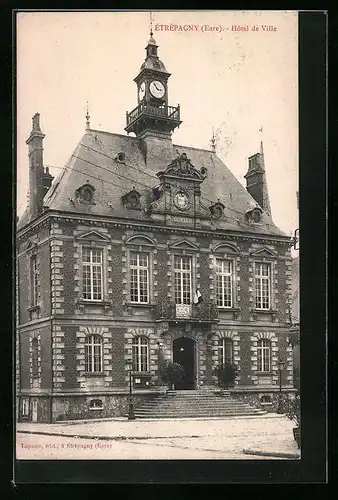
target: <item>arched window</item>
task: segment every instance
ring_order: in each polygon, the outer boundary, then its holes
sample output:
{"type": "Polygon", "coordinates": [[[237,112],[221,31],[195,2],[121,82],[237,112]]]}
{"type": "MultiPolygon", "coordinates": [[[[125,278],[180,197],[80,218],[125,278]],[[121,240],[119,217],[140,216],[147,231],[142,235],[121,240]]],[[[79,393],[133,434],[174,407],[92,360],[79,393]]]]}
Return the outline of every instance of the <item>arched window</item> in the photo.
{"type": "Polygon", "coordinates": [[[270,340],[266,339],[260,339],[258,342],[257,352],[257,356],[258,366],[257,368],[259,372],[270,372],[271,370],[271,345],[270,340]]]}
{"type": "Polygon", "coordinates": [[[103,371],[102,349],[102,337],[98,335],[90,335],[86,337],[85,344],[85,371],[92,373],[98,373],[103,371]]]}
{"type": "Polygon", "coordinates": [[[37,338],[33,338],[31,343],[32,353],[32,377],[34,378],[38,378],[39,373],[38,366],[38,358],[39,354],[38,349],[38,340],[37,338]]]}
{"type": "Polygon", "coordinates": [[[139,372],[149,372],[149,345],[148,338],[142,336],[138,336],[133,339],[132,350],[133,370],[139,372]]]}
{"type": "Polygon", "coordinates": [[[222,364],[232,364],[233,362],[233,341],[229,338],[224,338],[219,340],[219,363],[222,364]]]}

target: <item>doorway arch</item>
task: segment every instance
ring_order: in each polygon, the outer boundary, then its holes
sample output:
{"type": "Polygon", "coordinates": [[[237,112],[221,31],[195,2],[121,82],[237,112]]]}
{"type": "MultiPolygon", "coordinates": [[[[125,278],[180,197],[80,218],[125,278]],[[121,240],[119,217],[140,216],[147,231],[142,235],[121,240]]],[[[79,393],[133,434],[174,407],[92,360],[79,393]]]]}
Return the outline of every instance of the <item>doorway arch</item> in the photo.
{"type": "Polygon", "coordinates": [[[176,384],[176,390],[190,390],[196,388],[196,349],[195,340],[189,337],[179,337],[173,341],[173,362],[181,364],[184,370],[184,375],[182,381],[178,384],[176,384]]]}

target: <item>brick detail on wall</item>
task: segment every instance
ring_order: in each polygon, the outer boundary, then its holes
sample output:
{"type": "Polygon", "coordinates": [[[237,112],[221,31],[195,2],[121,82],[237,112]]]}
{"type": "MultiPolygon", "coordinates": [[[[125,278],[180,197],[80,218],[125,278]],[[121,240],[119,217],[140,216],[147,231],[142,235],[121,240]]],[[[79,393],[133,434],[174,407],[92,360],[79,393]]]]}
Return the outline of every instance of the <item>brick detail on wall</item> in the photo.
{"type": "Polygon", "coordinates": [[[240,302],[241,312],[241,319],[244,321],[249,321],[250,317],[250,309],[253,303],[252,294],[252,281],[249,281],[250,273],[249,269],[251,268],[248,257],[242,255],[240,263],[240,272],[241,298],[240,302]]]}
{"type": "MultiPolygon", "coordinates": [[[[64,242],[60,239],[52,239],[50,243],[51,253],[51,287],[52,309],[52,315],[59,314],[64,314],[64,272],[63,255],[64,257],[63,246],[64,242]]],[[[50,231],[53,235],[56,229],[59,230],[58,228],[54,228],[54,232],[50,231]]]]}
{"type": "Polygon", "coordinates": [[[204,300],[210,301],[211,290],[210,285],[213,281],[210,278],[209,259],[207,254],[201,253],[199,255],[198,262],[199,266],[198,270],[200,278],[196,281],[200,286],[201,294],[204,300]]]}
{"type": "Polygon", "coordinates": [[[241,356],[240,364],[240,368],[241,379],[240,384],[245,386],[253,384],[251,377],[252,374],[251,369],[251,351],[250,349],[251,345],[250,332],[239,332],[240,342],[240,358],[241,356]]]}
{"type": "Polygon", "coordinates": [[[35,389],[41,389],[41,379],[42,381],[41,372],[41,335],[40,330],[36,330],[30,334],[29,339],[29,378],[30,388],[35,389]],[[38,356],[37,360],[38,370],[38,377],[33,377],[33,362],[32,355],[33,351],[32,346],[33,339],[37,339],[37,351],[38,356]]]}
{"type": "MultiPolygon", "coordinates": [[[[172,301],[174,300],[173,291],[174,281],[174,277],[172,274],[172,253],[169,249],[166,253],[167,257],[166,265],[167,271],[166,283],[167,287],[167,298],[168,302],[172,301]]],[[[168,240],[168,245],[170,245],[170,240],[168,240]]]]}
{"type": "Polygon", "coordinates": [[[155,332],[154,328],[140,327],[130,327],[125,330],[124,336],[125,346],[124,344],[125,377],[125,382],[128,383],[129,377],[129,371],[130,367],[127,362],[127,361],[132,359],[132,348],[133,338],[139,336],[143,336],[148,338],[148,346],[149,364],[150,372],[152,376],[152,382],[156,382],[158,379],[158,356],[157,335],[155,332]]]}
{"type": "MultiPolygon", "coordinates": [[[[233,343],[233,361],[238,367],[238,377],[236,378],[235,385],[239,383],[241,379],[241,370],[240,341],[240,337],[237,331],[225,330],[220,330],[212,334],[212,363],[213,369],[220,364],[219,353],[219,347],[218,342],[220,339],[229,338],[233,343]]],[[[214,375],[214,382],[217,383],[217,379],[214,375]]]]}
{"type": "Polygon", "coordinates": [[[268,373],[271,378],[272,384],[278,384],[278,362],[279,356],[278,339],[276,333],[272,332],[253,332],[250,337],[251,341],[251,369],[252,373],[251,378],[254,385],[259,385],[259,377],[257,374],[258,369],[257,350],[258,341],[261,339],[266,339],[270,340],[271,344],[271,372],[268,373]],[[270,375],[272,372],[272,376],[270,375]]]}
{"type": "MultiPolygon", "coordinates": [[[[77,261],[76,257],[77,255],[74,251],[74,246],[72,241],[65,240],[63,245],[63,257],[62,257],[64,266],[63,271],[63,285],[62,290],[56,290],[55,293],[57,300],[60,300],[63,308],[66,315],[73,315],[75,311],[75,302],[78,295],[75,291],[75,273],[75,265],[77,261]]],[[[58,252],[60,255],[62,252],[58,252]]]]}
{"type": "Polygon", "coordinates": [[[54,390],[59,391],[63,389],[65,381],[64,372],[65,368],[64,363],[64,351],[65,347],[64,338],[64,332],[61,326],[53,324],[52,333],[52,346],[53,352],[52,356],[53,376],[53,386],[54,390]]]}
{"type": "Polygon", "coordinates": [[[157,289],[158,293],[157,300],[158,304],[165,304],[167,301],[167,294],[169,289],[167,285],[168,278],[167,271],[168,273],[167,264],[167,257],[166,250],[159,249],[157,255],[157,278],[158,284],[157,289]]]}
{"type": "Polygon", "coordinates": [[[125,380],[125,369],[124,346],[125,342],[124,335],[124,328],[111,328],[112,336],[111,335],[112,358],[112,387],[123,387],[126,385],[125,380]]]}
{"type": "Polygon", "coordinates": [[[64,347],[63,354],[59,353],[56,362],[57,367],[63,364],[65,369],[64,374],[65,378],[64,389],[73,389],[78,387],[76,367],[76,326],[68,326],[64,328],[64,347]]]}

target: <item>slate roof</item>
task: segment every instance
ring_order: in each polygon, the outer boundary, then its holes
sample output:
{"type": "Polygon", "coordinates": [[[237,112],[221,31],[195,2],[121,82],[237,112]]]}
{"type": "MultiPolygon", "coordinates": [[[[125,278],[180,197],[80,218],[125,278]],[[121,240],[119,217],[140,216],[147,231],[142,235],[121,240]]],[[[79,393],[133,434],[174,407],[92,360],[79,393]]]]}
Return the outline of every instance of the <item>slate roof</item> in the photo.
{"type": "MultiPolygon", "coordinates": [[[[143,195],[147,195],[159,182],[156,173],[165,169],[177,155],[177,152],[186,154],[196,168],[207,167],[208,175],[201,185],[201,201],[207,207],[220,200],[225,206],[226,223],[217,223],[223,230],[243,231],[251,233],[281,236],[286,236],[273,222],[270,216],[263,213],[263,223],[259,225],[245,223],[245,212],[255,206],[256,202],[215,153],[207,150],[172,144],[172,155],[169,149],[163,149],[158,145],[158,151],[153,151],[146,162],[139,139],[131,136],[115,134],[97,130],[87,129],[61,174],[54,181],[44,199],[44,207],[52,210],[118,217],[139,220],[149,221],[149,217],[142,211],[126,211],[120,197],[134,188],[143,195]],[[76,189],[88,182],[95,188],[94,197],[95,205],[73,204],[76,189]],[[116,162],[116,156],[121,152],[125,154],[125,163],[116,162]]],[[[24,226],[30,220],[27,210],[19,222],[19,228],[24,226]]]]}

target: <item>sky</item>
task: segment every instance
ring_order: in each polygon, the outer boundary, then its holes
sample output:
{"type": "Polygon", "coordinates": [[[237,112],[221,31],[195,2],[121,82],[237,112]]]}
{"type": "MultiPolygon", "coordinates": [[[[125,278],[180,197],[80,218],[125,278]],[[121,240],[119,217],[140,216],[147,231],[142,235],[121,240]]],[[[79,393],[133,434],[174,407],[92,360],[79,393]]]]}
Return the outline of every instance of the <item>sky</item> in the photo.
{"type": "MultiPolygon", "coordinates": [[[[158,54],[171,74],[169,81],[169,106],[180,104],[182,124],[173,134],[173,144],[209,149],[213,129],[217,138],[217,154],[244,186],[249,157],[259,151],[260,141],[263,140],[266,172],[273,219],[277,226],[289,235],[298,227],[297,191],[298,183],[298,16],[295,11],[152,11],[153,34],[159,46],[158,54]],[[193,31],[183,31],[187,25],[194,26],[193,31]],[[171,26],[172,30],[166,30],[163,25],[171,26]]],[[[65,165],[85,131],[86,104],[88,100],[91,128],[125,135],[126,111],[131,111],[137,104],[137,89],[134,80],[145,58],[145,48],[150,29],[150,11],[117,12],[39,11],[17,13],[17,210],[19,217],[26,207],[28,184],[28,147],[25,142],[31,130],[33,115],[39,111],[42,131],[46,136],[44,140],[44,164],[51,166],[50,173],[56,176],[65,165]]]]}

